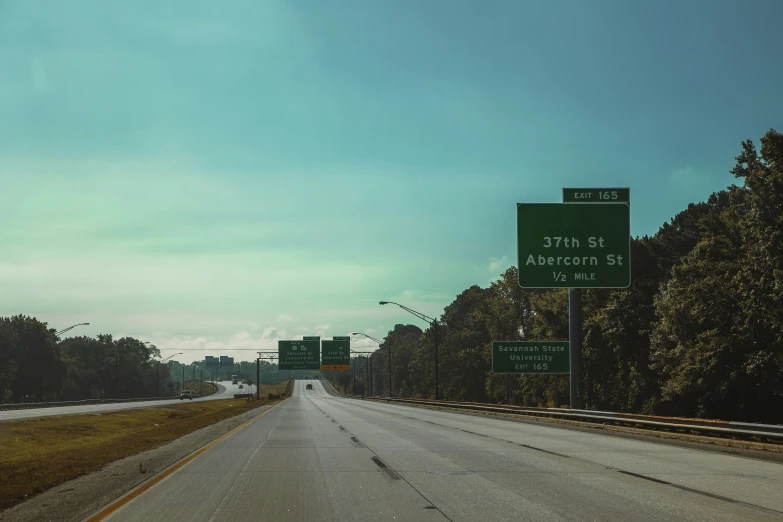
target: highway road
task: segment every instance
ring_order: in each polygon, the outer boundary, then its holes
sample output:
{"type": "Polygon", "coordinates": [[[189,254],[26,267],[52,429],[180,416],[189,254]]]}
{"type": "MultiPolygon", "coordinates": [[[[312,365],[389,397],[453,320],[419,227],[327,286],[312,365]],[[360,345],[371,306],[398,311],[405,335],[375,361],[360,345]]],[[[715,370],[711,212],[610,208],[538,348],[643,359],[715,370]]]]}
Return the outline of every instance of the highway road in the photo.
{"type": "Polygon", "coordinates": [[[113,521],[242,521],[249,520],[300,521],[488,521],[553,520],[783,520],[783,465],[742,457],[528,423],[329,396],[319,381],[297,381],[291,397],[167,475],[162,472],[147,489],[133,491],[103,514],[113,521]],[[314,390],[304,390],[307,382],[314,384],[314,390]]]}
{"type": "MultiPolygon", "coordinates": [[[[172,400],[165,400],[96,404],[25,409],[15,410],[0,410],[0,421],[17,420],[50,416],[107,412],[112,411],[143,408],[171,404],[172,400]]],[[[239,393],[238,385],[234,385],[229,381],[218,382],[218,392],[212,395],[193,399],[194,402],[199,401],[220,399],[233,397],[234,393],[239,393]]],[[[172,399],[178,402],[177,398],[172,399]]]]}

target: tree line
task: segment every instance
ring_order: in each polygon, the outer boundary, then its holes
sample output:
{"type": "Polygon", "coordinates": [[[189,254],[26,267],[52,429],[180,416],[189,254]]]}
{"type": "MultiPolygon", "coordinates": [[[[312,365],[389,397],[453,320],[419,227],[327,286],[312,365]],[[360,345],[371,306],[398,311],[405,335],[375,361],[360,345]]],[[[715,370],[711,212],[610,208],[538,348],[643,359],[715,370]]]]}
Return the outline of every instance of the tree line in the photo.
{"type": "MultiPolygon", "coordinates": [[[[583,387],[585,404],[589,409],[726,419],[738,421],[783,423],[783,135],[771,129],[762,138],[759,152],[751,140],[744,141],[732,172],[740,182],[710,195],[706,202],[690,204],[651,236],[631,238],[632,284],[628,289],[590,289],[582,291],[583,337],[583,387]]],[[[438,320],[440,394],[443,399],[500,403],[506,401],[506,377],[491,373],[491,341],[496,340],[568,340],[568,298],[566,289],[521,289],[517,283],[517,267],[511,267],[487,288],[472,286],[456,297],[438,320]]],[[[373,355],[373,394],[388,394],[388,351],[392,354],[391,390],[394,396],[430,398],[434,396],[434,328],[398,324],[385,336],[383,345],[373,355]]],[[[508,378],[511,403],[532,406],[556,406],[567,403],[569,394],[568,375],[513,375],[508,378]]],[[[358,393],[367,393],[366,359],[355,359],[358,393]]],[[[332,376],[351,389],[352,372],[332,376]]]]}
{"type": "MultiPolygon", "coordinates": [[[[100,334],[96,337],[78,336],[60,339],[55,330],[33,317],[19,315],[10,317],[0,317],[0,403],[80,400],[87,399],[118,399],[172,396],[179,391],[189,382],[221,378],[226,379],[235,374],[256,380],[256,363],[244,361],[229,368],[218,369],[206,367],[203,360],[187,364],[173,360],[161,362],[160,350],[154,345],[129,337],[115,339],[112,335],[100,334]]],[[[259,369],[262,383],[275,384],[285,379],[288,373],[278,371],[277,365],[261,360],[259,369]]]]}

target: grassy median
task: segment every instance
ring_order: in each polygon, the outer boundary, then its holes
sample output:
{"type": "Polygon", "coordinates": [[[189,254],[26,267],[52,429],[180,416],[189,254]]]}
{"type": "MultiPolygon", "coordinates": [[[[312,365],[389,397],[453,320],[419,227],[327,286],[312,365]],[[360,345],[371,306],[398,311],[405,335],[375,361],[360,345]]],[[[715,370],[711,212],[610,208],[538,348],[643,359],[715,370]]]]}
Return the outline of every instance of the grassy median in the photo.
{"type": "Polygon", "coordinates": [[[249,402],[245,399],[225,399],[199,402],[173,403],[169,406],[132,410],[123,410],[98,414],[68,415],[0,423],[0,510],[9,507],[45,490],[82,475],[96,471],[111,462],[152,449],[206,426],[240,414],[269,402],[265,397],[268,393],[281,394],[286,388],[286,382],[276,385],[261,385],[261,401],[249,402]]]}
{"type": "Polygon", "coordinates": [[[217,387],[215,384],[207,382],[195,381],[186,381],[185,385],[185,389],[189,389],[193,392],[194,396],[201,396],[209,394],[216,391],[217,387]]]}

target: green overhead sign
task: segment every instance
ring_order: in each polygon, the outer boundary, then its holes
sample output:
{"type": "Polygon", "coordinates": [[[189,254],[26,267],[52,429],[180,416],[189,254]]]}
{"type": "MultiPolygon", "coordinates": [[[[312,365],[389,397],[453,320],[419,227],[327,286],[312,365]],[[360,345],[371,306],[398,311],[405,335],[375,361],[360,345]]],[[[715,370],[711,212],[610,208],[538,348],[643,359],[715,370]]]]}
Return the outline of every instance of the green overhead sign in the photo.
{"type": "Polygon", "coordinates": [[[630,203],[630,188],[563,188],[563,203],[630,203]]]}
{"type": "Polygon", "coordinates": [[[279,359],[278,368],[281,370],[319,370],[321,366],[320,363],[320,342],[317,337],[315,340],[307,339],[301,341],[293,340],[278,340],[278,355],[279,359]]]}
{"type": "Polygon", "coordinates": [[[569,342],[565,341],[492,341],[492,372],[500,374],[566,374],[570,372],[570,355],[569,342]]]}
{"type": "Polygon", "coordinates": [[[630,205],[613,203],[602,204],[520,203],[517,208],[518,262],[518,285],[524,288],[627,288],[631,283],[630,260],[630,205]]]}
{"type": "Polygon", "coordinates": [[[333,340],[321,340],[322,350],[321,370],[350,370],[350,337],[333,337],[333,340]]]}

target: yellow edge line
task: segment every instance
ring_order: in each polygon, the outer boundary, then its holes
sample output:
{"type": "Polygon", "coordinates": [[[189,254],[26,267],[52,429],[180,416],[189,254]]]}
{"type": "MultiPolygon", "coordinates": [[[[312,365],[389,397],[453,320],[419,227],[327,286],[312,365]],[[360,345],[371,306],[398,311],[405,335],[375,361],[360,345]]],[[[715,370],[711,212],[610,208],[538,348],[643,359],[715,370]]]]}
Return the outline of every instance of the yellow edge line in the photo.
{"type": "Polygon", "coordinates": [[[283,400],[258,415],[248,420],[220,437],[197,450],[173,465],[159,473],[116,500],[88,518],[83,522],[94,522],[102,520],[146,491],[150,489],[197,457],[221,442],[268,413],[281,404],[283,400]]]}

